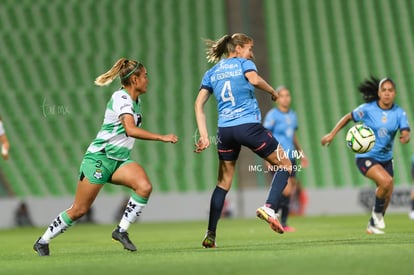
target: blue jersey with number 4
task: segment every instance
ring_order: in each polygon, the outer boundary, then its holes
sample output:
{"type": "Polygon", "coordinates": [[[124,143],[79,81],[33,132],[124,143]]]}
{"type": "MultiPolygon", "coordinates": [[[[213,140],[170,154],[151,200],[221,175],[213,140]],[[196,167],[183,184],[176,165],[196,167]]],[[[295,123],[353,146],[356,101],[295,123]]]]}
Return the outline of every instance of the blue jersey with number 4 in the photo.
{"type": "Polygon", "coordinates": [[[200,89],[205,89],[214,94],[217,101],[218,115],[218,127],[227,127],[239,125],[247,123],[261,123],[261,114],[254,92],[254,86],[249,83],[244,74],[250,71],[258,71],[255,65],[251,60],[235,57],[233,58],[223,59],[206,72],[203,77],[200,89]]]}
{"type": "Polygon", "coordinates": [[[361,122],[372,129],[375,133],[376,141],[374,146],[371,151],[361,154],[356,154],[356,157],[373,158],[378,161],[382,162],[391,160],[393,157],[393,146],[394,138],[398,130],[410,130],[408,120],[405,111],[395,104],[389,109],[383,109],[379,107],[376,101],[368,103],[362,104],[352,111],[352,117],[355,122],[361,122]]]}

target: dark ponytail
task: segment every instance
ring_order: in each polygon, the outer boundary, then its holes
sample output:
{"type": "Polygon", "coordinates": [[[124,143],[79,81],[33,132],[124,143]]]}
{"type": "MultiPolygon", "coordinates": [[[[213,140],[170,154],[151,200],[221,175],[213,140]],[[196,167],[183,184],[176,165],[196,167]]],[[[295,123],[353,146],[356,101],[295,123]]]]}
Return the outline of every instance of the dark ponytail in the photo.
{"type": "Polygon", "coordinates": [[[358,91],[363,95],[363,101],[367,103],[375,101],[379,99],[378,94],[379,87],[380,81],[381,80],[376,77],[371,75],[369,79],[364,80],[358,87],[358,91]]]}

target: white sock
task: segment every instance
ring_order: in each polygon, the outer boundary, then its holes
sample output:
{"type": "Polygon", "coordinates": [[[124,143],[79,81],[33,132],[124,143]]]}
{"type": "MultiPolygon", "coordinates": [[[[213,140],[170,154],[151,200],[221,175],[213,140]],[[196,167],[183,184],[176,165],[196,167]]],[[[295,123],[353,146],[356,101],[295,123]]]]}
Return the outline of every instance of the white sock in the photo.
{"type": "Polygon", "coordinates": [[[41,243],[49,243],[51,239],[52,239],[65,232],[73,223],[73,222],[70,218],[65,211],[64,211],[57,216],[42,236],[40,240],[38,241],[41,243]]]}
{"type": "Polygon", "coordinates": [[[129,200],[121,220],[119,224],[120,230],[120,232],[126,232],[131,224],[135,222],[138,217],[141,213],[143,209],[146,205],[148,203],[144,202],[138,202],[131,197],[129,200]]]}

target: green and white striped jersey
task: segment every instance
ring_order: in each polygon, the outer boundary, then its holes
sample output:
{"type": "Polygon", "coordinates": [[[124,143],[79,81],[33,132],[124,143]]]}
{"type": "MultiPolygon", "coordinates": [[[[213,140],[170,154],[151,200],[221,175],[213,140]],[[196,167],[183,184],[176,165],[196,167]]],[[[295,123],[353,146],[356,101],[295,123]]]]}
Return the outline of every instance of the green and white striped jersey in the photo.
{"type": "Polygon", "coordinates": [[[136,103],[133,101],[127,91],[123,89],[114,92],[107,105],[102,126],[96,137],[92,142],[88,148],[87,151],[92,153],[100,151],[104,149],[108,158],[119,160],[124,160],[128,159],[136,138],[127,136],[124,127],[123,127],[119,118],[123,114],[131,114],[134,116],[135,124],[140,128],[142,117],[139,97],[136,103]]]}

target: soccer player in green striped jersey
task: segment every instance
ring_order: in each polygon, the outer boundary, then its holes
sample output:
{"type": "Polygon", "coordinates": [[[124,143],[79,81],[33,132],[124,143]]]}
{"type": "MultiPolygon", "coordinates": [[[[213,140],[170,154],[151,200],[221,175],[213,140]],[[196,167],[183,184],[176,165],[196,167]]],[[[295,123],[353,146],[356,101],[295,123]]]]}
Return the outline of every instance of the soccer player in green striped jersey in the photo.
{"type": "Polygon", "coordinates": [[[34,244],[33,249],[41,256],[49,256],[49,242],[69,228],[74,222],[87,213],[100,190],[107,182],[128,187],[133,190],[120,223],[112,233],[112,238],[121,243],[128,251],[137,251],[135,245],[130,241],[127,230],[140,214],[146,205],[152,190],[152,185],[142,166],[129,158],[135,139],[152,140],[175,143],[179,140],[175,134],[160,135],[140,128],[142,119],[140,107],[140,96],[147,92],[148,79],[146,69],[140,62],[121,58],[113,66],[109,71],[96,78],[95,84],[99,86],[109,85],[117,76],[121,81],[122,87],[114,92],[106,107],[103,124],[96,137],[87,149],[80,167],[80,176],[73,204],[70,208],[60,213],[52,222],[45,232],[34,244]]]}

